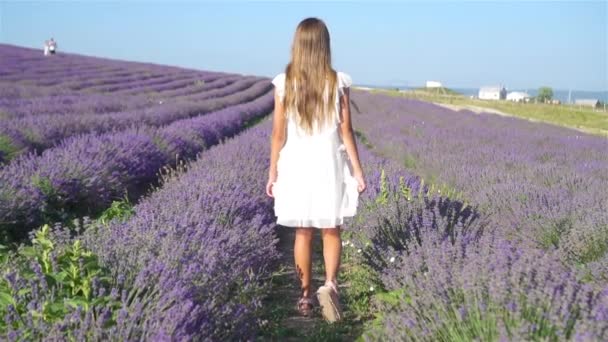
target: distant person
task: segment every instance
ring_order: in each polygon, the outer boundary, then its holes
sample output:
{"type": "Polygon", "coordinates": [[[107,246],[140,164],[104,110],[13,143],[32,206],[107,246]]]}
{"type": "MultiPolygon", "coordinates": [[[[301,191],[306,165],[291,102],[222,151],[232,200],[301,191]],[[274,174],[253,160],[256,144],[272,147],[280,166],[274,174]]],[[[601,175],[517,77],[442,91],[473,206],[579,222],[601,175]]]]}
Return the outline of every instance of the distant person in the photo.
{"type": "Polygon", "coordinates": [[[54,38],[51,38],[48,45],[49,46],[49,50],[50,54],[54,54],[56,53],[57,45],[56,40],[55,42],[54,38]]]}
{"type": "Polygon", "coordinates": [[[352,82],[348,74],[334,71],[331,64],[330,35],[324,22],[315,18],[308,18],[299,23],[292,44],[291,59],[284,72],[274,77],[275,96],[268,182],[266,188],[267,195],[274,198],[275,214],[279,225],[295,228],[294,258],[302,292],[296,306],[301,315],[309,316],[313,313],[314,304],[311,298],[311,271],[312,240],[315,228],[321,230],[325,265],[325,284],[318,289],[316,293],[323,317],[328,321],[333,322],[340,320],[342,315],[338,293],[337,275],[340,264],[342,246],[340,232],[344,217],[353,217],[356,212],[359,193],[365,190],[366,186],[353,133],[349,103],[349,88],[352,82]],[[352,165],[352,175],[348,160],[352,165]]]}
{"type": "Polygon", "coordinates": [[[50,52],[49,47],[49,41],[47,40],[45,40],[43,48],[44,50],[44,54],[45,56],[49,55],[50,52]]]}

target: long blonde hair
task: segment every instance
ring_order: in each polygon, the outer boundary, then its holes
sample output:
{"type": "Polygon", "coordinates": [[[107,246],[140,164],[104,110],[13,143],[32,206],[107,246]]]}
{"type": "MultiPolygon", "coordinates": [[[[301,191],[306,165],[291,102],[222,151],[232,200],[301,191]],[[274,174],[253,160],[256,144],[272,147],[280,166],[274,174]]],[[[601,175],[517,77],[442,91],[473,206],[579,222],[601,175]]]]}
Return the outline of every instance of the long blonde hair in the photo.
{"type": "Polygon", "coordinates": [[[298,122],[305,132],[311,134],[314,130],[316,125],[322,127],[331,120],[332,116],[336,115],[335,108],[337,74],[331,65],[330,36],[327,27],[322,20],[315,18],[307,18],[300,22],[295,33],[292,46],[290,63],[286,67],[286,73],[284,106],[289,111],[296,113],[298,122]]]}

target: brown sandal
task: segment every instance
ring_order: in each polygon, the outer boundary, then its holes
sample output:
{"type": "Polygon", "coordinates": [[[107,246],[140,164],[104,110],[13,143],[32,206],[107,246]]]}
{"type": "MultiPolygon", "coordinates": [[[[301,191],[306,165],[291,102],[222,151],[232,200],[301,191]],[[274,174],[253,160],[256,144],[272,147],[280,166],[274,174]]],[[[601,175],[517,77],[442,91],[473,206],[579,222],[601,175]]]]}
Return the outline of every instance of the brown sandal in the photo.
{"type": "Polygon", "coordinates": [[[297,305],[297,309],[299,313],[303,316],[308,317],[312,316],[313,312],[314,306],[312,299],[307,297],[301,297],[298,302],[297,305]]]}

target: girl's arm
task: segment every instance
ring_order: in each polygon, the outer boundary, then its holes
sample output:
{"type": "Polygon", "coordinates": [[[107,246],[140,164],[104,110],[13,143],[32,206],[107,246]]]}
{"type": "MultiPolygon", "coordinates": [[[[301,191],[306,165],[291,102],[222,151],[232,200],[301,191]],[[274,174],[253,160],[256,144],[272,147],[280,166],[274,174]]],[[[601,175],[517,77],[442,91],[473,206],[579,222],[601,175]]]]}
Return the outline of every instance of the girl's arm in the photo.
{"type": "Polygon", "coordinates": [[[344,93],[340,98],[340,113],[341,119],[340,130],[343,142],[346,148],[347,153],[353,167],[353,175],[358,183],[358,191],[361,192],[365,190],[366,186],[364,179],[363,172],[360,162],[356,141],[354,137],[350,112],[350,92],[349,88],[344,88],[344,93]]]}
{"type": "Polygon", "coordinates": [[[275,89],[275,101],[273,117],[273,124],[271,140],[270,167],[268,177],[268,182],[266,188],[266,192],[268,196],[273,197],[272,187],[277,178],[277,162],[280,150],[282,149],[286,139],[286,125],[285,110],[281,99],[275,89]]]}

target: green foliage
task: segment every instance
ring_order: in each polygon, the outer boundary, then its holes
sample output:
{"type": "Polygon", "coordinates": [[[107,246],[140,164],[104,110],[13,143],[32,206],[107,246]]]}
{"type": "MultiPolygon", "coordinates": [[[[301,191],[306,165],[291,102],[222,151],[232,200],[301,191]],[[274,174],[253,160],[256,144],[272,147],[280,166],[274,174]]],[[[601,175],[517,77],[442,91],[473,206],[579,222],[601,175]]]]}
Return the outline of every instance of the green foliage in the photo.
{"type": "MultiPolygon", "coordinates": [[[[378,195],[375,200],[376,205],[386,205],[390,199],[402,197],[409,201],[415,197],[420,199],[424,194],[420,192],[414,195],[411,188],[405,183],[405,179],[402,177],[399,178],[399,182],[398,189],[394,190],[389,188],[387,177],[383,168],[380,176],[380,191],[378,195]]],[[[422,185],[424,185],[424,180],[422,180],[422,185]]]]}
{"type": "Polygon", "coordinates": [[[539,88],[537,98],[539,102],[543,102],[544,103],[550,101],[553,97],[553,92],[552,88],[544,86],[539,88]]]}
{"type": "Polygon", "coordinates": [[[10,138],[4,135],[0,135],[0,157],[6,161],[12,159],[18,151],[18,150],[13,144],[10,138]]]}
{"type": "Polygon", "coordinates": [[[355,129],[354,132],[354,134],[359,141],[366,147],[369,149],[372,149],[373,147],[373,146],[369,140],[363,132],[355,129]]]}
{"type": "Polygon", "coordinates": [[[2,277],[0,281],[0,314],[3,318],[10,312],[16,313],[18,319],[4,320],[0,321],[0,332],[7,332],[7,324],[11,324],[13,329],[25,328],[24,318],[30,314],[34,320],[39,320],[49,323],[63,320],[66,315],[79,307],[85,312],[93,306],[101,306],[118,308],[122,304],[116,298],[112,298],[109,291],[98,291],[102,288],[108,289],[111,281],[109,271],[99,265],[97,257],[91,252],[82,247],[80,241],[76,240],[71,245],[60,247],[50,238],[49,226],[45,225],[36,233],[31,246],[20,247],[16,252],[11,252],[4,248],[0,248],[0,258],[2,269],[2,277]]]}
{"type": "Polygon", "coordinates": [[[574,258],[578,263],[584,264],[599,260],[605,256],[608,252],[608,226],[604,226],[603,229],[598,229],[597,233],[587,237],[587,240],[582,248],[575,253],[574,258]]]}
{"type": "Polygon", "coordinates": [[[400,177],[399,180],[399,191],[401,195],[402,196],[409,201],[412,197],[412,190],[405,183],[405,181],[403,177],[400,177]]]}
{"type": "Polygon", "coordinates": [[[40,192],[50,199],[56,197],[56,192],[49,178],[47,177],[41,177],[38,175],[34,175],[32,178],[32,184],[40,190],[40,192]]]}
{"type": "Polygon", "coordinates": [[[379,205],[383,205],[387,204],[389,199],[402,197],[408,201],[415,200],[413,199],[420,200],[425,197],[429,197],[437,195],[454,200],[459,200],[463,202],[465,206],[467,205],[463,193],[444,183],[430,183],[425,185],[425,180],[420,178],[420,191],[414,194],[411,188],[405,183],[405,179],[402,177],[399,178],[399,182],[398,189],[394,190],[390,189],[388,185],[387,177],[384,170],[381,170],[380,183],[380,192],[374,202],[379,205]]]}
{"type": "Polygon", "coordinates": [[[113,201],[110,207],[103,212],[98,219],[102,224],[107,225],[111,221],[115,219],[122,221],[124,221],[130,217],[134,212],[133,206],[130,202],[127,196],[123,200],[117,201],[113,201]]]}
{"type": "MultiPolygon", "coordinates": [[[[542,232],[540,239],[540,243],[542,247],[546,249],[553,248],[558,248],[561,237],[572,227],[572,223],[570,218],[565,218],[560,220],[554,224],[541,230],[542,232]]],[[[540,216],[539,215],[538,219],[543,221],[544,217],[540,216]]]]}
{"type": "Polygon", "coordinates": [[[356,236],[354,232],[345,231],[342,233],[343,247],[342,258],[343,266],[341,272],[341,283],[347,283],[350,285],[344,289],[342,296],[342,300],[352,314],[359,319],[367,319],[371,318],[370,306],[371,298],[376,292],[381,291],[381,281],[377,277],[376,273],[362,262],[362,249],[370,245],[368,241],[360,248],[351,241],[364,241],[364,237],[356,236]]]}
{"type": "Polygon", "coordinates": [[[389,198],[389,193],[388,184],[386,176],[384,169],[381,170],[380,183],[380,191],[377,197],[376,198],[376,203],[379,204],[386,204],[389,198]]]}
{"type": "Polygon", "coordinates": [[[404,167],[407,169],[411,170],[415,170],[416,169],[417,161],[415,157],[408,153],[408,154],[405,155],[404,160],[404,167]]]}
{"type": "MultiPolygon", "coordinates": [[[[431,307],[424,309],[415,306],[409,301],[406,289],[401,288],[392,291],[377,294],[374,298],[375,302],[380,308],[376,314],[376,318],[369,324],[363,336],[368,340],[383,340],[385,332],[384,318],[392,313],[407,310],[415,311],[418,320],[426,325],[432,335],[424,338],[405,328],[401,332],[409,335],[407,340],[442,341],[448,342],[455,341],[497,341],[500,335],[498,326],[503,326],[508,334],[521,337],[522,331],[526,331],[524,340],[541,341],[558,341],[565,337],[558,334],[558,329],[550,321],[546,314],[549,303],[545,305],[536,305],[532,306],[527,303],[524,295],[517,304],[521,309],[513,311],[503,305],[489,301],[487,297],[480,293],[466,293],[459,291],[452,293],[450,302],[444,303],[437,303],[431,307]],[[525,327],[534,327],[534,329],[525,329],[525,327]]],[[[566,322],[565,339],[571,338],[572,330],[578,314],[575,312],[570,320],[566,322]]]]}
{"type": "Polygon", "coordinates": [[[250,119],[244,123],[244,129],[247,129],[252,127],[267,119],[267,117],[265,116],[261,116],[259,117],[250,119]]]}
{"type": "Polygon", "coordinates": [[[355,339],[354,336],[358,336],[361,334],[359,325],[355,325],[350,321],[345,319],[335,323],[318,322],[311,330],[311,334],[302,339],[304,341],[308,341],[312,342],[323,341],[331,342],[336,341],[351,341],[355,339]]]}

